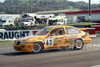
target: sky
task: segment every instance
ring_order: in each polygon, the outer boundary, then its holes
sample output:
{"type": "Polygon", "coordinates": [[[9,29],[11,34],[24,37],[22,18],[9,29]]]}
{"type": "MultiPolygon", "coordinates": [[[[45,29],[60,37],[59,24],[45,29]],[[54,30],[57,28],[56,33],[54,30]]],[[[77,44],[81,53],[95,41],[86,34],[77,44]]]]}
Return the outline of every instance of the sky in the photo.
{"type": "MultiPolygon", "coordinates": [[[[97,4],[100,3],[100,0],[91,0],[92,5],[93,4],[97,4]]],[[[70,1],[75,1],[73,2],[80,1],[84,1],[88,3],[89,0],[67,0],[70,1]]],[[[6,0],[0,0],[0,2],[4,2],[6,0]]]]}
{"type": "Polygon", "coordinates": [[[4,2],[6,0],[0,0],[0,2],[4,2]]]}

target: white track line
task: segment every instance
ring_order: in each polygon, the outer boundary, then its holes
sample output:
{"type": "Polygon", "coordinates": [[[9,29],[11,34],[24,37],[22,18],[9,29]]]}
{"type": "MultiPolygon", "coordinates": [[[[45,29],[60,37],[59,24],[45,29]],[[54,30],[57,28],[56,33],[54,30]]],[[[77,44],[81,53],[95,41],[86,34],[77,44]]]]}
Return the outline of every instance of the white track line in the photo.
{"type": "Polygon", "coordinates": [[[100,67],[100,65],[96,65],[94,66],[90,66],[93,67],[100,67]]]}

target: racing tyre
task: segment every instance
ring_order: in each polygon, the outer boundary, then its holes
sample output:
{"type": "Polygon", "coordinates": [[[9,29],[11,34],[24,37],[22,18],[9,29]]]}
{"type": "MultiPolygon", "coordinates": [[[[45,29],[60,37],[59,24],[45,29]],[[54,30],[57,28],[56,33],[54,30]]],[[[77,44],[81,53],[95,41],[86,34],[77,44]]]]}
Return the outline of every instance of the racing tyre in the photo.
{"type": "Polygon", "coordinates": [[[35,43],[33,46],[33,53],[40,53],[42,51],[42,47],[43,47],[41,43],[35,43]]]}
{"type": "Polygon", "coordinates": [[[78,39],[76,40],[75,41],[74,48],[72,49],[77,50],[81,50],[82,49],[84,44],[83,41],[84,40],[78,39]]]}

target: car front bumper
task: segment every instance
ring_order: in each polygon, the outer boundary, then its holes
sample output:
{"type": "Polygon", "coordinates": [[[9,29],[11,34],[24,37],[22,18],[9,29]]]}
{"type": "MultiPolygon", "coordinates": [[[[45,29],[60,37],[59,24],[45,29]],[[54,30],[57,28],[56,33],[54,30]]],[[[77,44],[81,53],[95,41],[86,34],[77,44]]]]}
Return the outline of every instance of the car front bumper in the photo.
{"type": "Polygon", "coordinates": [[[34,46],[30,44],[26,44],[24,45],[13,45],[14,50],[18,51],[27,52],[32,52],[32,47],[34,46]]]}

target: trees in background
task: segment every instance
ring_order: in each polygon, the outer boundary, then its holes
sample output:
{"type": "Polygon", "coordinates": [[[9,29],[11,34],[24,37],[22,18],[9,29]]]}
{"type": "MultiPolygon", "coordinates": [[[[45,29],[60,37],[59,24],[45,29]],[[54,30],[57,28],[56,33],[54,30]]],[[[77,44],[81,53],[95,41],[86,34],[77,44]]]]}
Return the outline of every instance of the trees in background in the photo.
{"type": "MultiPolygon", "coordinates": [[[[0,13],[5,13],[14,14],[18,14],[26,12],[30,13],[30,12],[45,11],[52,10],[67,9],[72,9],[77,8],[83,10],[88,10],[88,3],[81,1],[77,2],[73,2],[65,0],[6,0],[2,3],[0,3],[0,13]]],[[[100,5],[99,7],[100,4],[92,4],[92,9],[100,9],[100,5]]]]}

